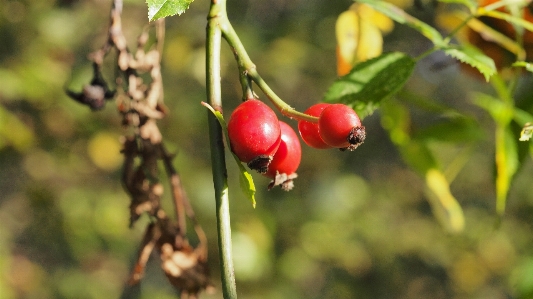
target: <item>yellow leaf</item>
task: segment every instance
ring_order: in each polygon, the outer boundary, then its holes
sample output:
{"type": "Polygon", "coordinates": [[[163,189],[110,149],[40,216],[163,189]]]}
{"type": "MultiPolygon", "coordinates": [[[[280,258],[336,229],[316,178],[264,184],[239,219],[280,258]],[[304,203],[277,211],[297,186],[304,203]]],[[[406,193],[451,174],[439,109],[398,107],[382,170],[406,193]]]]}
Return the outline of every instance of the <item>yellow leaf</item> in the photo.
{"type": "Polygon", "coordinates": [[[378,11],[369,6],[365,4],[355,4],[350,8],[357,12],[361,17],[367,20],[376,26],[382,33],[386,34],[392,31],[394,27],[394,23],[392,19],[378,11]]]}
{"type": "Polygon", "coordinates": [[[348,73],[351,68],[357,63],[363,61],[379,56],[382,52],[383,40],[381,32],[376,25],[375,25],[366,18],[362,18],[359,13],[353,10],[349,10],[340,14],[337,20],[336,25],[337,51],[337,65],[338,75],[342,76],[348,73]]]}
{"type": "Polygon", "coordinates": [[[464,215],[461,207],[449,189],[449,183],[443,173],[436,169],[429,169],[426,173],[426,185],[431,192],[429,195],[429,201],[438,219],[452,232],[461,232],[464,227],[464,215]]]}

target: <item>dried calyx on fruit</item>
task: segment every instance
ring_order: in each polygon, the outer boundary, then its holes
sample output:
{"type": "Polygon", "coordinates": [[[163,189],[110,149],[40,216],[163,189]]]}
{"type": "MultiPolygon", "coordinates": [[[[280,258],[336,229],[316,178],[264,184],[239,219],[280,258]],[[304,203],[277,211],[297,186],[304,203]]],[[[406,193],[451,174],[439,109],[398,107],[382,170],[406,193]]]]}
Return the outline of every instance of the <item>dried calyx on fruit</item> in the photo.
{"type": "Polygon", "coordinates": [[[365,127],[361,125],[361,121],[355,111],[348,106],[343,104],[332,104],[324,109],[320,115],[318,123],[319,131],[320,135],[326,144],[340,149],[353,151],[364,142],[366,135],[365,127]]]}

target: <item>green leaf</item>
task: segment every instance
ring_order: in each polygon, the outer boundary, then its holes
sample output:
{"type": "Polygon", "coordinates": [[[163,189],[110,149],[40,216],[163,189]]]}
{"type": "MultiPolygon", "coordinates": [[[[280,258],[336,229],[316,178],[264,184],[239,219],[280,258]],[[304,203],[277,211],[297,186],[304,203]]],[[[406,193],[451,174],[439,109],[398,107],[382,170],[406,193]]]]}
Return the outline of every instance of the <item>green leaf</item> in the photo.
{"type": "Polygon", "coordinates": [[[379,0],[356,0],[356,2],[366,4],[386,15],[397,22],[409,26],[418,31],[423,35],[432,41],[435,45],[444,47],[445,43],[442,36],[436,29],[429,25],[408,14],[400,8],[392,4],[385,1],[379,0]]]}
{"type": "Polygon", "coordinates": [[[154,21],[161,18],[178,14],[179,15],[183,14],[189,7],[194,0],[146,0],[148,8],[148,17],[150,21],[154,21]]]}
{"type": "Polygon", "coordinates": [[[462,62],[466,63],[475,68],[483,74],[487,82],[491,76],[497,72],[495,64],[493,60],[474,47],[465,45],[460,47],[456,46],[449,46],[443,49],[446,54],[455,58],[462,62]]]}
{"type": "Polygon", "coordinates": [[[517,67],[521,67],[525,68],[528,72],[533,72],[533,64],[532,64],[528,62],[522,61],[518,61],[512,64],[514,65],[511,66],[517,67]]]}
{"type": "Polygon", "coordinates": [[[474,104],[475,104],[487,111],[492,117],[496,123],[502,126],[507,126],[512,119],[514,115],[514,108],[499,99],[486,94],[476,93],[473,100],[474,104]]]}
{"type": "Polygon", "coordinates": [[[358,64],[352,69],[350,73],[338,79],[333,83],[325,94],[324,101],[332,103],[343,103],[352,107],[358,113],[361,118],[371,114],[379,107],[379,103],[384,99],[394,94],[403,87],[413,70],[416,62],[410,57],[400,52],[391,52],[358,64]]]}
{"type": "MultiPolygon", "coordinates": [[[[251,175],[245,168],[242,164],[238,157],[232,152],[231,152],[234,159],[239,168],[240,172],[239,181],[241,189],[246,196],[250,199],[254,208],[256,207],[256,202],[255,197],[256,189],[251,175]]],[[[228,135],[227,126],[222,114],[218,111],[214,110],[208,103],[202,102],[202,105],[209,109],[216,117],[220,124],[223,130],[224,135],[226,139],[226,143],[230,144],[228,135]]]]}

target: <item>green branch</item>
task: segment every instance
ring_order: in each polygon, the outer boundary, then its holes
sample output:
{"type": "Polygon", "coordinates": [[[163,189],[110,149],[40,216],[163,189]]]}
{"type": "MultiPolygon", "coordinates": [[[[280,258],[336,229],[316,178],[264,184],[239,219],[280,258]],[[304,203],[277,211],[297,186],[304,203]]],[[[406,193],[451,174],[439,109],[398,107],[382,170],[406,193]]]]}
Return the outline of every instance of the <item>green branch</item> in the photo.
{"type": "Polygon", "coordinates": [[[257,71],[256,67],[248,55],[245,48],[228,19],[225,9],[220,13],[219,24],[223,36],[230,46],[235,56],[237,62],[242,85],[246,95],[250,95],[251,86],[248,84],[250,79],[257,84],[259,88],[263,91],[268,98],[279,110],[282,114],[293,119],[309,121],[314,123],[318,122],[318,118],[299,112],[286,103],[278,96],[275,93],[262,78],[257,71]]]}
{"type": "MultiPolygon", "coordinates": [[[[224,299],[232,299],[237,298],[232,254],[231,231],[228,190],[227,175],[222,129],[214,114],[208,111],[209,134],[211,154],[212,170],[215,194],[218,237],[219,252],[219,256],[221,264],[221,276],[224,299]]],[[[211,6],[208,18],[207,35],[206,68],[207,100],[214,109],[221,111],[222,104],[221,95],[220,57],[221,39],[220,20],[222,15],[225,15],[225,0],[213,0],[211,6]]]]}

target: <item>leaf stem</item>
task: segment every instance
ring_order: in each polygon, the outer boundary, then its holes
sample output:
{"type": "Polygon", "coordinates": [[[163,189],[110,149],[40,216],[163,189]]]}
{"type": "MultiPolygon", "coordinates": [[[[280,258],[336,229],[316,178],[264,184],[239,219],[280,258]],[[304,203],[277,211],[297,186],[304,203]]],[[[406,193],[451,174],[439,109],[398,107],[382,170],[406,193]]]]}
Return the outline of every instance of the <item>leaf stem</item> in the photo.
{"type": "MultiPolygon", "coordinates": [[[[237,298],[235,279],[232,254],[231,232],[227,175],[222,129],[214,114],[208,111],[209,136],[210,140],[212,171],[215,195],[218,238],[219,254],[221,266],[221,277],[223,292],[224,299],[233,299],[237,298]]],[[[207,33],[206,64],[206,70],[207,100],[215,110],[221,111],[222,108],[221,91],[220,57],[221,39],[221,29],[220,24],[225,15],[226,5],[226,0],[212,0],[208,17],[207,33]]]]}
{"type": "MultiPolygon", "coordinates": [[[[281,99],[267,84],[258,73],[255,65],[250,58],[245,48],[230,22],[225,11],[221,11],[220,20],[220,27],[222,31],[222,35],[231,47],[238,65],[239,73],[241,80],[241,84],[246,84],[250,79],[257,84],[260,89],[264,92],[267,97],[283,115],[294,119],[307,121],[315,123],[318,122],[318,117],[311,116],[296,110],[281,99]]],[[[249,96],[250,85],[243,85],[243,89],[249,96]]]]}

